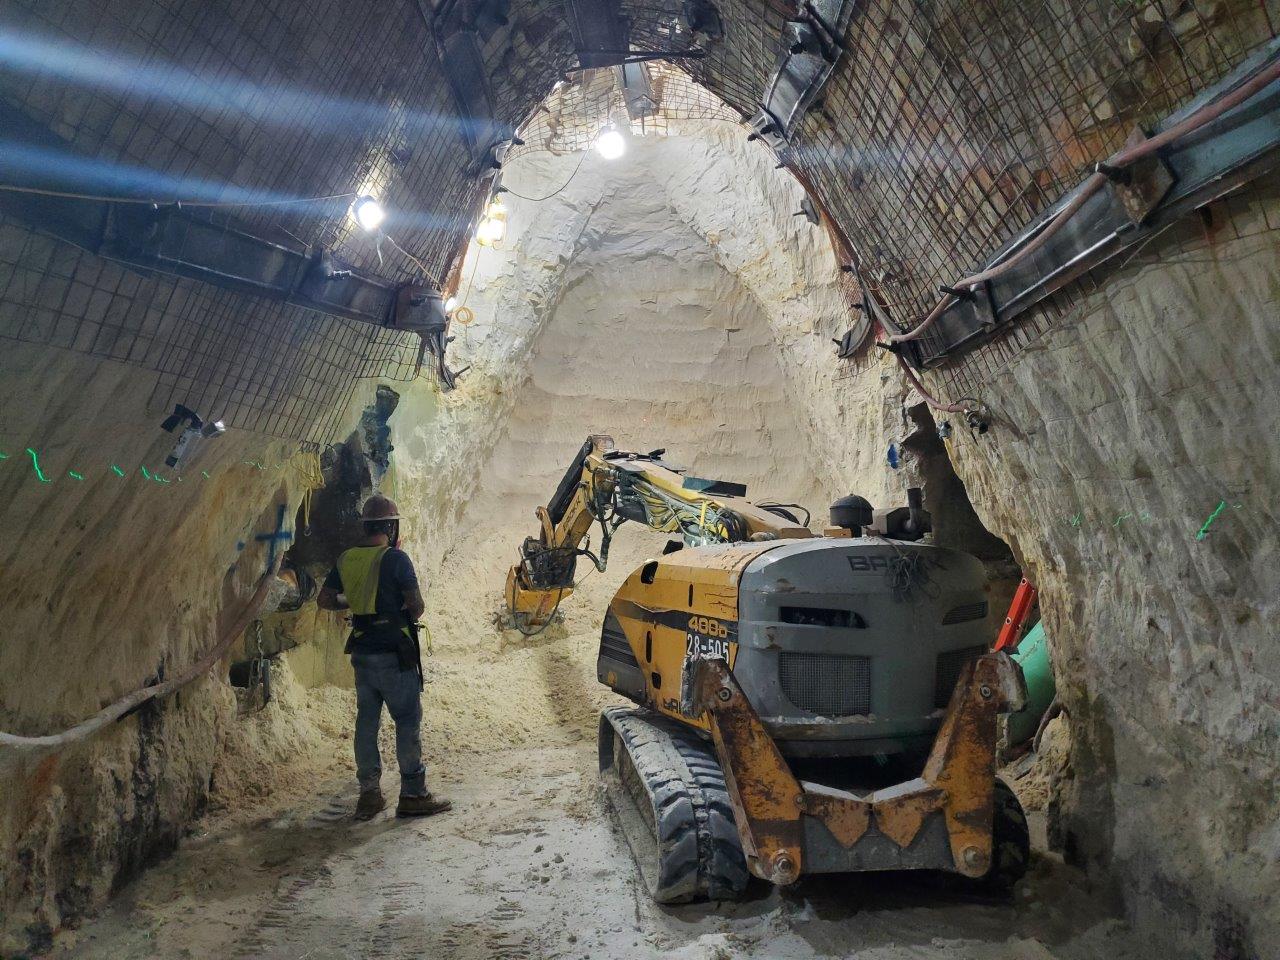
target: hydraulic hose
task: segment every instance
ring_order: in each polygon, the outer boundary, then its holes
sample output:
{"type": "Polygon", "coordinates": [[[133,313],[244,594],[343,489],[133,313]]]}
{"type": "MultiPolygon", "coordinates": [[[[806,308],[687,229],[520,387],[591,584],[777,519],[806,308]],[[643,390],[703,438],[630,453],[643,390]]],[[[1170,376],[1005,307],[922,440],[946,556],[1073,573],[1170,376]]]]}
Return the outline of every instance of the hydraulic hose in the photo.
{"type": "Polygon", "coordinates": [[[902,357],[898,355],[897,359],[899,364],[912,386],[931,408],[944,412],[953,413],[966,413],[971,407],[960,402],[952,403],[947,403],[940,401],[930,394],[922,384],[911,368],[902,357]]]}
{"type": "Polygon", "coordinates": [[[21,749],[56,748],[81,740],[150,700],[169,695],[201,676],[220,660],[235,640],[241,636],[260,609],[276,576],[278,561],[262,577],[255,591],[215,646],[187,670],[172,679],[142,688],[116,701],[93,716],[68,729],[56,734],[30,737],[0,732],[0,746],[21,749]]]}
{"type": "MultiPolygon", "coordinates": [[[[1098,167],[1123,167],[1143,158],[1212,122],[1252,97],[1280,78],[1280,57],[1261,67],[1236,89],[1196,110],[1189,116],[1153,137],[1118,151],[1098,167]]],[[[952,286],[957,289],[966,289],[1000,276],[1043,247],[1107,181],[1107,176],[1099,170],[1086,179],[1074,198],[1054,216],[1032,240],[1008,258],[984,270],[959,280],[952,286]]],[[[919,325],[904,333],[890,336],[887,342],[896,344],[916,339],[925,333],[959,299],[949,296],[938,303],[919,325]]]]}

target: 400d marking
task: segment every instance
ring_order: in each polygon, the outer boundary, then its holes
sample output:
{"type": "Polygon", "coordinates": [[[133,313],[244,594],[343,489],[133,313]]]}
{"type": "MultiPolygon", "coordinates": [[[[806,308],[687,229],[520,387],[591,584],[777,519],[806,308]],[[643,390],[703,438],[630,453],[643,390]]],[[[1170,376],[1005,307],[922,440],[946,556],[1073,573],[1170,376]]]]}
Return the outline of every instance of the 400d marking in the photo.
{"type": "Polygon", "coordinates": [[[732,642],[729,638],[731,633],[728,624],[715,618],[700,616],[691,616],[688,621],[686,636],[686,659],[721,659],[730,663],[732,642]]]}

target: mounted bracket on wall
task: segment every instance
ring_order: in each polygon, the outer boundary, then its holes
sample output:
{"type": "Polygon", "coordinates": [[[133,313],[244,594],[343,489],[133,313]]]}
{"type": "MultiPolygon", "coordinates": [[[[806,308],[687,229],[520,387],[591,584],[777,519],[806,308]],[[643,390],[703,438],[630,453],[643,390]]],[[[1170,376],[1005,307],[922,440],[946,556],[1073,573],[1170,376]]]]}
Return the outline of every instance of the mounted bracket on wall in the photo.
{"type": "Polygon", "coordinates": [[[855,356],[870,337],[872,326],[871,321],[864,312],[855,321],[853,325],[839,338],[832,338],[836,346],[836,355],[838,359],[849,359],[855,356]]]}
{"type": "Polygon", "coordinates": [[[483,177],[500,169],[506,151],[515,139],[514,129],[497,119],[482,47],[496,36],[510,34],[509,0],[444,0],[432,13],[426,0],[419,0],[419,9],[431,28],[440,62],[457,107],[460,131],[469,152],[473,175],[483,177]]]}
{"type": "Polygon", "coordinates": [[[751,122],[753,139],[762,139],[778,153],[786,148],[797,124],[816,99],[828,80],[843,51],[843,38],[856,6],[856,0],[809,0],[799,6],[799,17],[784,24],[776,67],[766,86],[759,111],[751,122]]]}
{"type": "Polygon", "coordinates": [[[641,121],[657,113],[659,105],[651,80],[648,66],[644,63],[627,63],[618,65],[613,68],[618,85],[622,92],[628,117],[632,121],[641,121]]]}
{"type": "Polygon", "coordinates": [[[225,433],[225,426],[221,420],[206,423],[198,414],[180,403],[174,406],[173,413],[162,422],[161,429],[171,434],[181,428],[178,439],[170,453],[165,460],[166,465],[172,468],[180,469],[194,458],[203,440],[218,437],[225,433]]]}
{"type": "Polygon", "coordinates": [[[457,378],[463,371],[452,371],[445,362],[446,347],[450,340],[448,336],[449,318],[445,310],[444,301],[438,292],[428,286],[417,284],[404,284],[398,292],[389,326],[417,334],[421,339],[418,363],[420,367],[429,352],[435,360],[435,369],[443,389],[450,390],[455,387],[457,378]]]}
{"type": "MultiPolygon", "coordinates": [[[[417,328],[397,323],[401,282],[370,273],[345,262],[325,248],[275,234],[223,215],[217,217],[182,205],[78,197],[84,185],[55,175],[56,163],[38,171],[11,161],[0,151],[0,182],[19,185],[38,192],[0,191],[0,211],[27,226],[147,275],[157,272],[195,280],[214,286],[380,327],[417,328]]],[[[0,125],[18,141],[38,144],[68,156],[75,156],[69,145],[19,111],[0,102],[0,125]]],[[[457,378],[443,363],[444,333],[437,338],[423,334],[424,347],[438,357],[441,383],[448,390],[457,378]]]]}
{"type": "MultiPolygon", "coordinates": [[[[1137,249],[1170,224],[1280,167],[1280,79],[1271,80],[1248,100],[1225,111],[1190,135],[1167,144],[1155,154],[1117,169],[1101,163],[1096,169],[1108,179],[1106,188],[1087,194],[1085,183],[1063,197],[1012,240],[959,275],[963,276],[992,269],[1034,242],[1046,225],[1074,202],[1074,214],[1029,256],[982,284],[969,296],[956,297],[921,337],[898,345],[904,358],[915,368],[930,367],[985,342],[990,335],[1058,290],[1124,252],[1137,249]]],[[[1153,134],[1173,128],[1268,66],[1280,55],[1279,37],[1260,47],[1232,72],[1153,127],[1153,134]]],[[[901,335],[909,325],[890,321],[884,329],[901,335]]],[[[1130,145],[1146,141],[1147,135],[1139,130],[1129,138],[1130,145]]]]}
{"type": "MultiPolygon", "coordinates": [[[[1105,163],[1097,163],[1096,170],[1108,178],[1109,186],[1120,201],[1131,221],[1136,225],[1141,225],[1162,201],[1174,184],[1175,178],[1170,166],[1156,153],[1137,160],[1125,168],[1113,168],[1105,163]]],[[[1141,127],[1135,127],[1125,144],[1126,148],[1135,147],[1148,139],[1141,127]]]]}

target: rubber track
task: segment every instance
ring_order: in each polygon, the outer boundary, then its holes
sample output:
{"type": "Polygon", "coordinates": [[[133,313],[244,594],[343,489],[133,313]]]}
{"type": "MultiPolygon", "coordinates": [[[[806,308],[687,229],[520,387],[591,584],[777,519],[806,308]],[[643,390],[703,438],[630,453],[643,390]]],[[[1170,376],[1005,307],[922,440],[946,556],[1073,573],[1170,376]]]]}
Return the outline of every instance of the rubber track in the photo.
{"type": "MultiPolygon", "coordinates": [[[[610,728],[617,733],[646,792],[653,816],[644,819],[657,827],[654,846],[631,845],[635,856],[657,856],[660,862],[640,871],[654,900],[661,903],[737,899],[746,888],[749,878],[723,774],[710,744],[675,723],[643,710],[613,707],[603,713],[601,735],[610,728]]],[[[615,788],[606,790],[612,803],[636,803],[630,791],[615,788]]],[[[617,779],[606,777],[606,784],[618,784],[617,779]]],[[[614,757],[615,767],[623,758],[614,757]]]]}
{"type": "Polygon", "coordinates": [[[993,854],[992,866],[985,880],[986,885],[995,889],[1009,889],[1027,872],[1030,857],[1029,830],[1025,814],[1013,790],[1003,781],[996,778],[994,793],[993,854]]]}

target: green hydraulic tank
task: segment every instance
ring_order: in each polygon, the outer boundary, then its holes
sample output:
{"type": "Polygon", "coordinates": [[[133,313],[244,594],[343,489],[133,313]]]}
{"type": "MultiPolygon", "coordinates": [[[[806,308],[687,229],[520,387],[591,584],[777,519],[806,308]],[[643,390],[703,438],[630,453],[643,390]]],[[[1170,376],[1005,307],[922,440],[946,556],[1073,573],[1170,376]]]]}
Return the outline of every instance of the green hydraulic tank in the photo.
{"type": "Polygon", "coordinates": [[[1008,745],[1012,747],[1027,741],[1034,736],[1041,718],[1054,699],[1056,688],[1048,651],[1047,640],[1042,623],[1038,622],[1022,640],[1012,657],[1021,667],[1025,678],[1028,696],[1025,708],[1021,711],[1009,714],[1007,719],[1008,745]]]}

